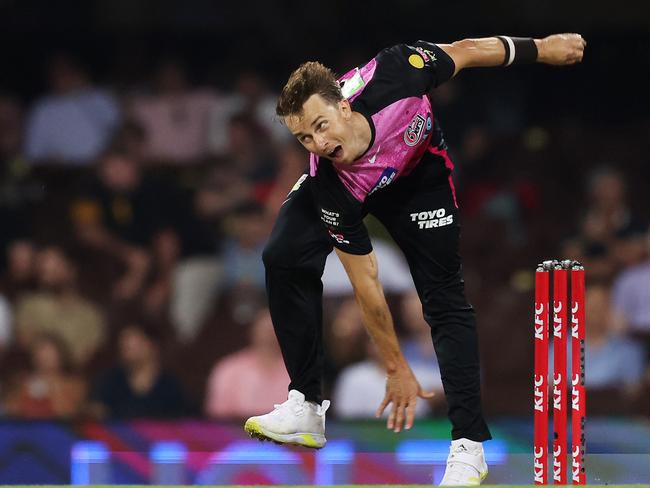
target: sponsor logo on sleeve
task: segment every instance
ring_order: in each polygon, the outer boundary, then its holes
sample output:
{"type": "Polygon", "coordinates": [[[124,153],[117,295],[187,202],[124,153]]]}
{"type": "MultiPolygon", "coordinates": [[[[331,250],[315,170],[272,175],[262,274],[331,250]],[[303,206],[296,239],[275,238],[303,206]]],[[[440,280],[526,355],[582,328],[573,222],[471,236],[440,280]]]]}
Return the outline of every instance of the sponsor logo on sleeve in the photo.
{"type": "Polygon", "coordinates": [[[329,235],[338,243],[341,244],[350,244],[350,241],[345,239],[343,234],[337,233],[332,232],[334,231],[328,230],[329,235]]]}
{"type": "Polygon", "coordinates": [[[425,62],[432,62],[436,61],[436,57],[434,53],[430,51],[419,46],[414,49],[418,52],[425,62]]]}
{"type": "Polygon", "coordinates": [[[431,114],[427,114],[426,125],[425,134],[424,132],[425,139],[431,131],[433,123],[432,124],[432,119],[431,114]]]}
{"type": "Polygon", "coordinates": [[[300,187],[307,177],[307,174],[303,174],[297,181],[294,185],[289,193],[293,192],[299,189],[300,187]]]}
{"type": "Polygon", "coordinates": [[[321,208],[321,219],[327,226],[336,227],[338,228],[340,225],[340,213],[323,208],[321,208]]]}
{"type": "Polygon", "coordinates": [[[282,202],[281,206],[288,202],[290,200],[292,193],[299,189],[300,187],[307,177],[307,174],[303,174],[297,181],[287,195],[287,198],[282,202]]]}
{"type": "Polygon", "coordinates": [[[406,129],[404,133],[404,142],[409,146],[414,146],[418,144],[421,140],[426,126],[426,121],[424,117],[420,114],[416,114],[413,118],[409,125],[406,129]]]}
{"type": "Polygon", "coordinates": [[[422,69],[424,67],[425,63],[425,62],[422,56],[418,54],[412,54],[408,57],[408,61],[410,65],[418,69],[422,69]]]}
{"type": "Polygon", "coordinates": [[[394,179],[397,173],[397,169],[389,167],[384,170],[376,183],[372,189],[368,194],[369,195],[373,194],[376,191],[389,185],[394,179]]]}
{"type": "Polygon", "coordinates": [[[321,220],[326,224],[328,228],[327,230],[330,237],[340,244],[350,244],[349,240],[345,239],[345,237],[339,230],[341,223],[340,217],[341,217],[339,212],[334,211],[323,208],[321,208],[321,220]]]}
{"type": "Polygon", "coordinates": [[[355,68],[355,71],[352,77],[344,81],[341,87],[341,91],[344,98],[349,98],[355,94],[359,91],[365,86],[365,82],[362,77],[359,68],[355,68]]]}

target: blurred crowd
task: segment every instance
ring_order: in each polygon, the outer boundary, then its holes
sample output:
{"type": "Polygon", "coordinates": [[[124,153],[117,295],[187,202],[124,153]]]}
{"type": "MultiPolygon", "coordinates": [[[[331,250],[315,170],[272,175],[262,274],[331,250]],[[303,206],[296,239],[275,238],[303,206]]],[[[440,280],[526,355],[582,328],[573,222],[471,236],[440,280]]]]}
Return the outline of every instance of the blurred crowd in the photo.
{"type": "MultiPolygon", "coordinates": [[[[204,416],[220,420],[256,414],[285,399],[288,381],[266,304],[261,253],[283,199],[307,166],[307,155],[274,116],[276,95],[260,72],[241,72],[228,92],[192,82],[180,58],[161,58],[152,77],[132,86],[104,86],[91,78],[83,62],[68,52],[51,57],[47,71],[49,91],[27,102],[8,92],[0,93],[0,220],[3,255],[0,276],[0,412],[6,416],[37,418],[110,418],[204,416]]],[[[530,415],[532,403],[532,285],[536,262],[555,257],[580,260],[587,269],[587,311],[586,373],[590,412],[650,414],[645,397],[650,391],[650,246],[648,182],[646,127],[587,126],[567,117],[532,125],[526,113],[526,91],[512,82],[479,88],[472,77],[441,86],[433,100],[454,157],[463,223],[463,247],[467,292],[478,313],[487,414],[530,415]],[[642,142],[630,149],[631,139],[642,142]]],[[[366,333],[344,271],[334,256],[330,256],[324,276],[326,393],[338,418],[371,418],[383,397],[384,375],[377,353],[366,333]]],[[[404,259],[375,221],[368,219],[384,285],[405,355],[423,386],[439,393],[428,403],[420,402],[418,416],[445,415],[444,396],[429,332],[404,259]]]]}

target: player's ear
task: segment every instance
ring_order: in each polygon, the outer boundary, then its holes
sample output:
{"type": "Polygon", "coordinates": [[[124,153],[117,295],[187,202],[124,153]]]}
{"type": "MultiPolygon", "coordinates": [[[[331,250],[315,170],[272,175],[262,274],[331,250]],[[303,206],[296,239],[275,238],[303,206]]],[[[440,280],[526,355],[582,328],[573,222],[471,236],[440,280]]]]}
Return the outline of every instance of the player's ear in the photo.
{"type": "Polygon", "coordinates": [[[339,109],[344,119],[347,120],[351,117],[352,111],[351,106],[348,100],[347,99],[343,99],[338,102],[339,109]]]}

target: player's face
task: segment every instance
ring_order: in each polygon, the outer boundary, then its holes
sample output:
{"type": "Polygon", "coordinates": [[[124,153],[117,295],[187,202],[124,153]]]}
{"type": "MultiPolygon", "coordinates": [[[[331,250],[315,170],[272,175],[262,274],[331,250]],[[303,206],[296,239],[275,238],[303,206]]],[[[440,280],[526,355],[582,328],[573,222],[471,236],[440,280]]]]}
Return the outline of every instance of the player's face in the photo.
{"type": "Polygon", "coordinates": [[[350,163],[354,161],[353,145],[350,140],[350,124],[352,111],[348,100],[343,100],[335,104],[325,100],[320,95],[314,94],[303,105],[303,113],[299,115],[291,115],[284,118],[287,126],[307,150],[319,156],[325,157],[337,163],[350,163]]]}

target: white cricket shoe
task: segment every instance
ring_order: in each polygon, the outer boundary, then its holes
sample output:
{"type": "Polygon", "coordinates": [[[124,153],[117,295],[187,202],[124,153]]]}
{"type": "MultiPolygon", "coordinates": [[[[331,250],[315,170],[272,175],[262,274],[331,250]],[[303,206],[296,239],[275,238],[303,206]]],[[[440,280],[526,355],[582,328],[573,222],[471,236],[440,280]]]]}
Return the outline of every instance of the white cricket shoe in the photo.
{"type": "Polygon", "coordinates": [[[321,448],[326,444],[325,431],[325,413],[331,404],[328,400],[324,400],[321,405],[305,401],[304,394],[296,390],[290,390],[288,396],[288,400],[281,404],[276,404],[274,410],[264,415],[251,417],[246,422],[244,428],[250,436],[263,440],[268,440],[280,443],[298,445],[313,448],[321,448]]]}
{"type": "Polygon", "coordinates": [[[469,440],[470,439],[463,438],[452,441],[449,454],[447,460],[447,464],[445,474],[439,486],[469,486],[480,485],[488,473],[488,468],[485,461],[482,443],[469,440]]]}

